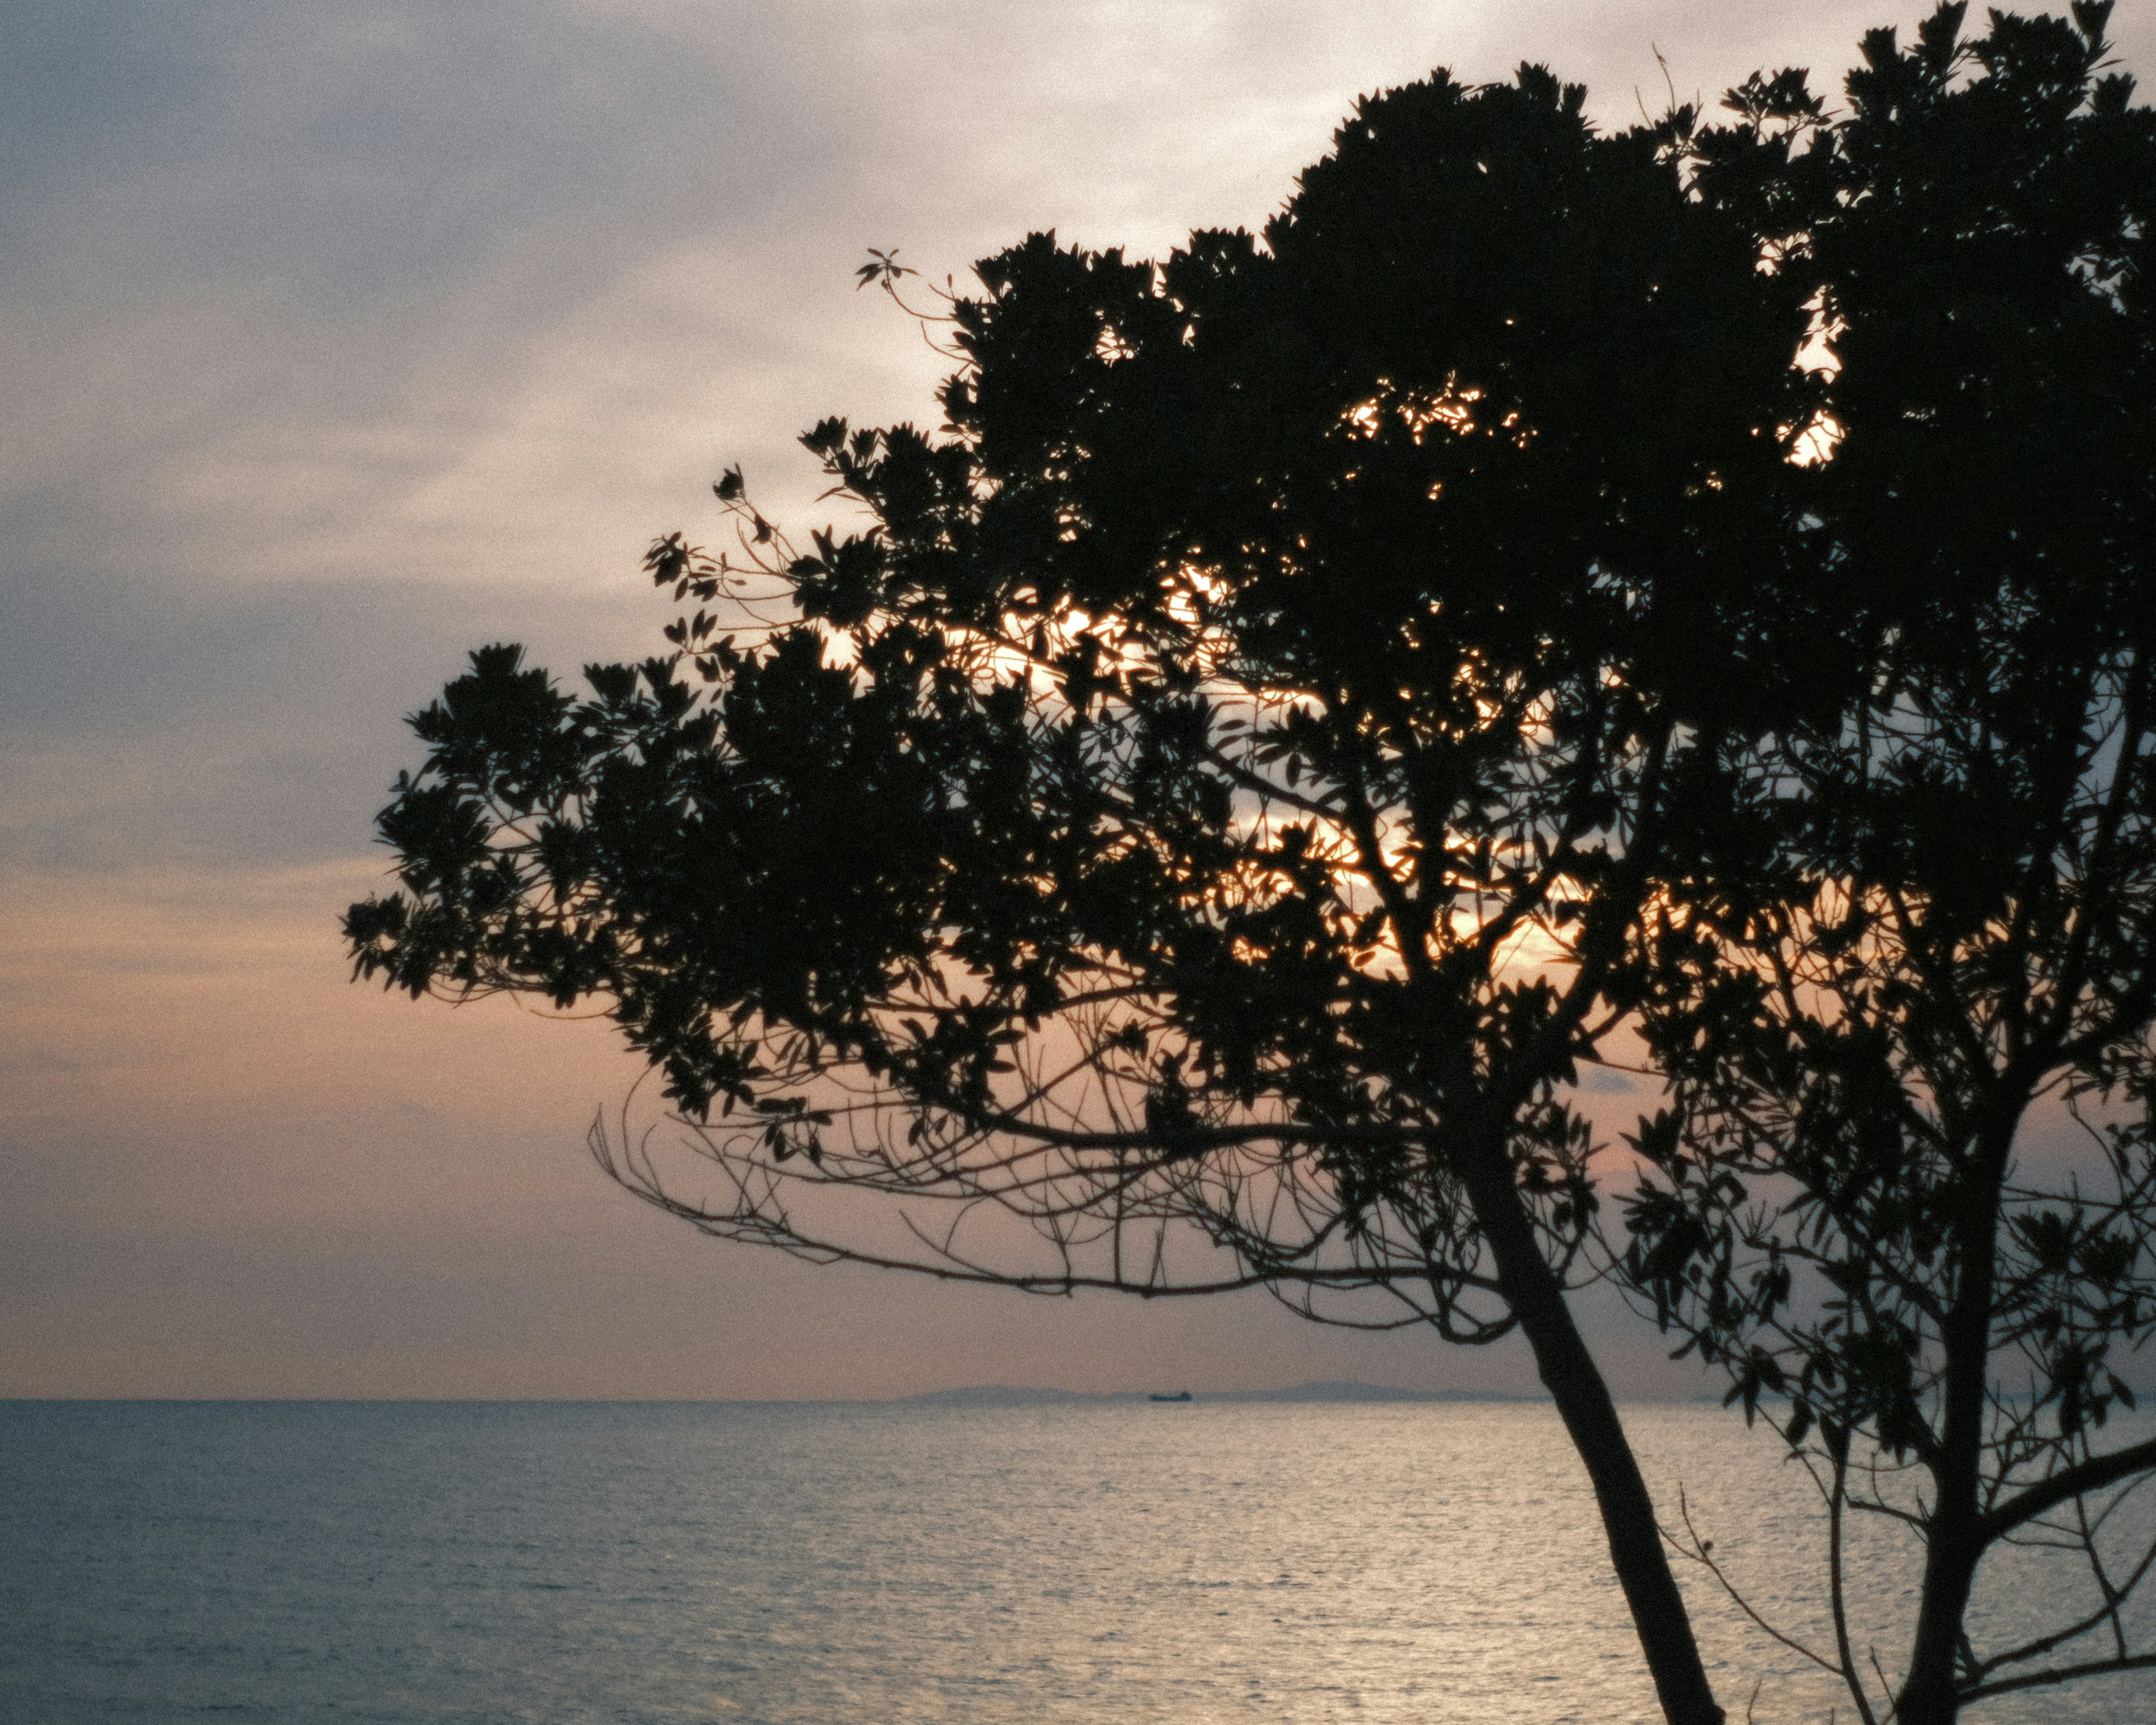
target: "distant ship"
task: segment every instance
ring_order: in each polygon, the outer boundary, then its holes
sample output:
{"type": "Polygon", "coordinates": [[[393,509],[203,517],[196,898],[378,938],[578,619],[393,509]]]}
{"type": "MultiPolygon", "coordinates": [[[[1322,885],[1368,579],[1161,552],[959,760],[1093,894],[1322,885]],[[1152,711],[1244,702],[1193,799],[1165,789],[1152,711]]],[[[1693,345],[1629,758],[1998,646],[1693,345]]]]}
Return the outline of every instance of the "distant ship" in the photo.
{"type": "Polygon", "coordinates": [[[1193,1399],[1192,1393],[1187,1389],[1175,1394],[1152,1394],[1148,1395],[1148,1400],[1154,1403],[1190,1403],[1193,1399]]]}

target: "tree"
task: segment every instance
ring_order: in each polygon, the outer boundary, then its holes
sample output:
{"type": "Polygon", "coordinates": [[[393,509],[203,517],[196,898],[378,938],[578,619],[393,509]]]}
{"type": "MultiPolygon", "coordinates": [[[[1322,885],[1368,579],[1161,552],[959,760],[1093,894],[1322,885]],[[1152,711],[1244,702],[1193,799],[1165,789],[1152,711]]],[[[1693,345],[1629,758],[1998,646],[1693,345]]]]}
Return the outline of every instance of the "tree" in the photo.
{"type": "Polygon", "coordinates": [[[1902,1519],[1922,1542],[1920,1612],[1891,1717],[1933,1725],[1975,1698],[2087,1674],[2156,1667],[2123,1609],[2156,1548],[2123,1538],[2119,1500],[2156,1472],[2156,1440],[2119,1439],[2109,1414],[2135,1400],[2117,1359],[2156,1328],[2156,713],[2148,557],[2156,533],[2156,372],[2148,270],[2156,126],[2123,75],[2104,76],[2106,4],[2076,4],[2072,23],[1994,15],[1984,39],[1961,43],[1962,6],[1942,6],[1907,51],[1877,31],[1850,83],[1851,116],[1789,157],[1784,206],[1808,211],[1791,272],[1815,283],[1838,362],[1822,407],[1838,441],[1799,480],[1853,597],[1873,667],[1859,699],[1828,725],[1801,724],[1724,754],[1728,792],[1640,929],[1640,1006],[1672,1101],[1637,1141],[1656,1170],[1626,1206],[1630,1239],[1611,1243],[1656,1317],[1732,1372],[1732,1398],[1774,1421],[1812,1468],[1830,1517],[1832,1655],[1867,1725],[1878,1715],[1841,1585],[1842,1522],[1852,1509],[1902,1519]],[[1974,1579],[1986,1557],[2015,1543],[2077,1551],[2089,1584],[2051,1591],[2051,1617],[2001,1645],[1977,1647],[1964,1625],[1974,1579]],[[2046,1113],[2086,1129],[2085,1155],[2029,1141],[2046,1113]]]}
{"type": "Polygon", "coordinates": [[[1749,187],[1771,182],[1791,130],[1774,100],[1707,131],[1690,112],[1614,137],[1586,124],[1581,89],[1525,66],[1513,84],[1468,90],[1444,74],[1362,102],[1265,235],[1204,231],[1159,265],[1029,240],[978,266],[979,295],[952,298],[942,432],[821,422],[803,440],[866,524],[795,546],[757,511],[733,469],[715,487],[737,531],[720,557],[669,535],[647,562],[685,614],[643,666],[591,666],[583,701],[495,646],[413,721],[429,754],[380,819],[402,885],[348,915],[357,973],[418,993],[525,991],[567,1007],[595,996],[655,1068],[723,1196],[693,1198],[641,1137],[596,1135],[600,1159],[630,1189],[714,1235],[1046,1291],[1110,1286],[1153,1296],[1262,1285],[1312,1316],[1364,1324],[1424,1323],[1469,1344],[1522,1331],[1587,1468],[1664,1710],[1673,1722],[1720,1719],[1614,1404],[1565,1302],[1597,1203],[1572,1085],[1617,1022],[1604,995],[1714,739],[1755,733],[1819,691],[1840,624],[1784,482],[1808,411],[1804,293],[1762,249],[1753,198],[1711,200],[1691,184],[1701,147],[1749,187]],[[866,1193],[900,1200],[910,1233],[850,1235],[818,1199],[866,1193]],[[1010,1216],[1046,1242],[1045,1260],[1004,1256],[1010,1216]]]}

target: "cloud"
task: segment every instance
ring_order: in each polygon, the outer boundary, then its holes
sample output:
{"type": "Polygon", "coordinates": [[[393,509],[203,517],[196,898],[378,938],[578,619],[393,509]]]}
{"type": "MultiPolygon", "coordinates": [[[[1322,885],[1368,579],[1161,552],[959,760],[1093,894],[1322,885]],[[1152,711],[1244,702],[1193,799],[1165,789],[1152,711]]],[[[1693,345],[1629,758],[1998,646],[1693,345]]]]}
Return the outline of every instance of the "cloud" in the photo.
{"type": "Polygon", "coordinates": [[[651,30],[575,7],[478,0],[449,8],[384,0],[326,8],[264,0],[203,8],[136,1],[90,8],[46,8],[39,27],[12,43],[0,129],[12,167],[0,213],[13,289],[59,284],[112,304],[202,284],[273,284],[290,308],[346,316],[422,300],[475,274],[519,235],[559,223],[572,226],[593,269],[655,227],[690,218],[706,229],[743,224],[830,166],[842,143],[806,124],[789,80],[787,10],[747,5],[705,8],[737,50],[727,57],[685,56],[651,30]]]}
{"type": "Polygon", "coordinates": [[[91,571],[33,565],[13,596],[0,645],[0,865],[77,876],[171,867],[243,870],[368,856],[372,819],[396,768],[418,761],[403,720],[464,668],[468,649],[490,640],[521,639],[572,681],[588,660],[644,655],[653,611],[627,582],[589,583],[583,593],[542,587],[470,588],[439,581],[209,588],[198,592],[91,571]]]}
{"type": "Polygon", "coordinates": [[[1604,124],[1630,123],[1636,88],[1659,105],[1658,40],[1681,90],[1707,96],[1757,64],[1809,59],[1831,85],[1872,8],[1738,8],[1379,3],[1345,11],[1276,4],[841,3],[526,5],[177,8],[49,8],[8,64],[10,177],[0,204],[0,332],[20,361],[1,419],[11,549],[190,583],[411,577],[561,579],[633,547],[663,501],[687,499],[721,460],[747,455],[804,502],[814,480],[787,453],[793,433],[823,413],[922,414],[939,362],[847,275],[865,245],[895,245],[936,275],[1050,226],[1068,239],[1158,254],[1195,226],[1262,223],[1358,94],[1445,64],[1468,80],[1502,77],[1524,56],[1589,81],[1604,124]]]}
{"type": "Polygon", "coordinates": [[[936,279],[1034,230],[1158,254],[1197,226],[1261,223],[1359,93],[1446,64],[1468,80],[1503,77],[1524,57],[1588,82],[1601,122],[1620,126],[1664,100],[1659,44],[1678,93],[1707,99],[1758,64],[1810,64],[1830,90],[1877,7],[1559,5],[1393,0],[1342,10],[1273,3],[1010,6],[998,0],[797,0],[787,6],[679,0],[316,7],[276,0],[205,8],[136,4],[47,10],[8,63],[10,177],[0,199],[0,334],[17,362],[0,415],[0,581],[52,562],[185,585],[415,579],[574,585],[629,567],[650,533],[692,514],[703,482],[742,459],[775,508],[806,510],[818,482],[791,439],[822,414],[931,418],[938,361],[891,307],[852,290],[849,270],[867,245],[892,246],[936,279]]]}
{"type": "Polygon", "coordinates": [[[310,7],[258,3],[231,7],[49,8],[7,59],[9,173],[0,206],[0,329],[21,361],[0,424],[8,449],[7,562],[31,553],[157,581],[375,575],[454,565],[471,547],[454,536],[428,559],[429,483],[492,429],[546,353],[552,329],[690,235],[702,245],[772,223],[774,212],[820,202],[814,187],[848,156],[848,138],[798,91],[784,8],[706,8],[735,51],[715,60],[628,18],[529,5],[310,7]],[[371,531],[403,513],[403,534],[371,531]]]}

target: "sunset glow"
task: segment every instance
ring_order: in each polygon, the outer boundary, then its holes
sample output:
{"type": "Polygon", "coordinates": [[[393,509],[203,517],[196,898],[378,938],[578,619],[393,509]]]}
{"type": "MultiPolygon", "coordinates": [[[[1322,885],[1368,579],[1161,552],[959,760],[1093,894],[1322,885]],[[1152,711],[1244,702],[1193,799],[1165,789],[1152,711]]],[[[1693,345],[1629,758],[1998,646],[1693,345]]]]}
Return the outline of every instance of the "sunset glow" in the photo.
{"type": "MultiPolygon", "coordinates": [[[[1809,64],[1826,89],[1877,6],[1393,0],[1349,8],[1172,0],[1152,6],[592,0],[449,8],[248,4],[63,8],[11,46],[1,305],[12,368],[0,408],[0,1395],[857,1397],[994,1379],[1096,1389],[1356,1378],[1427,1386],[1532,1387],[1522,1352],[1313,1330],[1260,1297],[1180,1306],[1037,1301],[804,1266],[706,1242],[624,1197],[589,1165],[583,1135],[638,1076],[603,1022],[557,1023],[500,999],[449,1011],[349,984],[336,916],[384,880],[369,820],[413,747],[402,725],[485,641],[515,640],[567,681],[589,657],[644,658],[667,616],[638,567],[654,534],[720,542],[711,480],[739,462],[767,513],[803,531],[830,518],[815,462],[793,440],[824,413],[932,427],[944,357],[852,272],[867,247],[895,245],[933,282],[1029,232],[1161,254],[1196,226],[1261,225],[1357,95],[1446,65],[1472,82],[1553,55],[1610,129],[1661,101],[1658,43],[1681,95],[1714,94],[1757,65],[1809,64]]],[[[1691,1395],[1700,1380],[1652,1336],[1604,1322],[1614,1374],[1642,1394],[1691,1395]]],[[[1474,429],[1477,391],[1388,403],[1421,435],[1474,429]]],[[[2118,18],[2121,59],[2156,65],[2156,8],[2118,18]]],[[[1167,603],[1195,627],[1211,593],[1195,570],[1167,603]]],[[[1636,1099],[1614,1071],[1594,1106],[1614,1122],[1636,1099]]],[[[1560,956],[1531,927],[1512,937],[1520,967],[1560,956]]]]}

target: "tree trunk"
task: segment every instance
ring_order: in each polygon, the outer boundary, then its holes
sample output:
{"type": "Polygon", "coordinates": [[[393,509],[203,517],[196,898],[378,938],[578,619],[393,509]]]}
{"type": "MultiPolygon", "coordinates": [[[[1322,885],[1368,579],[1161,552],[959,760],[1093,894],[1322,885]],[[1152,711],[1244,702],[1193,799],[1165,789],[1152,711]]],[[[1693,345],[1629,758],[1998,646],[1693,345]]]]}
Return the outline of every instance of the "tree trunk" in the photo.
{"type": "Polygon", "coordinates": [[[1945,1404],[1938,1459],[1933,1467],[1936,1499],[1926,1527],[1927,1555],[1911,1663],[1895,1708],[1897,1725],[1952,1725],[1958,1715],[1956,1659],[1964,1638],[1965,1611],[1984,1544],[1979,1535],[1981,1472],[1994,1289],[1999,1194],[2029,1087],[2008,1084],[1987,1111],[1953,1208],[1955,1270],[1953,1301],[1942,1327],[1945,1404]]]}
{"type": "Polygon", "coordinates": [[[1897,1725],[1953,1725],[1958,1716],[1956,1656],[1963,1640],[1965,1610],[1984,1545],[1978,1536],[1981,1404],[1972,1406],[1966,1383],[1973,1378],[1981,1392],[1989,1302],[1986,1297],[1978,1323],[1968,1324],[1964,1304],[1953,1313],[1956,1328],[1974,1327],[1974,1337],[1949,1336],[1948,1347],[1948,1410],[1940,1462],[1933,1470],[1936,1501],[1925,1529],[1927,1547],[1917,1623],[1907,1672],[1896,1704],[1897,1725]]]}
{"type": "Polygon", "coordinates": [[[1909,1671],[1896,1702],[1896,1725],[1953,1725],[1958,1716],[1955,1659],[1980,1548],[1966,1538],[1953,1538],[1935,1517],[1923,1579],[1917,1627],[1909,1671]]]}
{"type": "Polygon", "coordinates": [[[1534,1354],[1539,1378],[1552,1395],[1594,1489],[1612,1558],[1668,1725],[1722,1725],[1725,1714],[1712,1696],[1680,1591],[1671,1570],[1656,1512],[1608,1388],[1573,1318],[1563,1287],[1545,1259],[1517,1188],[1509,1157],[1501,1143],[1461,1159],[1476,1164],[1460,1168],[1496,1262],[1500,1285],[1534,1354]]]}

